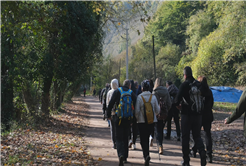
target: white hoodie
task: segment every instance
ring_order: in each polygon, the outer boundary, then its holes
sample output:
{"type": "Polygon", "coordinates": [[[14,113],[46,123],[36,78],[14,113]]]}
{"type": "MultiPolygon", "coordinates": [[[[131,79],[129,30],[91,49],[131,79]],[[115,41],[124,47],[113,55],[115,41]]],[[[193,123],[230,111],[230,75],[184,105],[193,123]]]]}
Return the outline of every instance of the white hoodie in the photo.
{"type": "MultiPolygon", "coordinates": [[[[111,82],[111,87],[112,89],[107,93],[106,104],[108,108],[109,103],[114,92],[114,91],[118,89],[119,85],[118,84],[118,80],[117,79],[113,79],[111,82]]],[[[112,111],[112,115],[115,115],[115,113],[113,109],[112,111]]]]}

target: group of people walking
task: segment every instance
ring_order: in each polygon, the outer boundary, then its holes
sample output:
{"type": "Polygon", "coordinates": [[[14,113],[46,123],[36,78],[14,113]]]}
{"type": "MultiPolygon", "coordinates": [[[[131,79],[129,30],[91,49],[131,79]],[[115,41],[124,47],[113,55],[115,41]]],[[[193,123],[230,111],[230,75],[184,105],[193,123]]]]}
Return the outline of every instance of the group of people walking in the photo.
{"type": "Polygon", "coordinates": [[[193,78],[191,68],[188,66],[184,68],[184,81],[178,89],[171,81],[166,81],[165,86],[162,78],[157,78],[154,83],[150,80],[143,80],[140,85],[132,80],[125,80],[121,87],[117,79],[112,79],[111,84],[107,83],[104,89],[100,91],[99,99],[103,105],[103,120],[108,119],[111,132],[111,136],[114,150],[116,148],[119,159],[119,166],[123,166],[127,161],[129,148],[136,149],[136,141],[138,133],[140,137],[140,143],[142,148],[144,160],[145,160],[144,165],[148,166],[151,159],[150,157],[149,148],[153,143],[154,135],[157,139],[159,150],[159,154],[163,154],[163,138],[170,139],[171,129],[171,121],[173,117],[176,127],[177,137],[177,141],[183,140],[182,141],[183,166],[189,166],[190,158],[191,153],[195,158],[197,151],[200,155],[201,161],[201,166],[206,166],[207,160],[212,163],[212,149],[211,126],[213,119],[212,106],[213,108],[213,95],[207,83],[206,77],[200,76],[197,80],[193,78]],[[205,133],[205,138],[206,150],[200,134],[201,130],[203,126],[205,133]],[[190,150],[190,131],[191,131],[195,145],[190,150]],[[165,137],[163,137],[163,130],[166,123],[167,123],[167,133],[165,137]],[[181,112],[181,131],[179,122],[180,114],[181,112]]]}

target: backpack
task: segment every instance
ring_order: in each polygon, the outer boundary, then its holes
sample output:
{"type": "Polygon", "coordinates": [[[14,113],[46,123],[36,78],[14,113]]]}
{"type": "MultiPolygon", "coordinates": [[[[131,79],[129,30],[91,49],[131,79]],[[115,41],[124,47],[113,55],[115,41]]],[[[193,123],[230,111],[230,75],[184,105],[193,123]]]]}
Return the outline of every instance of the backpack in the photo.
{"type": "Polygon", "coordinates": [[[189,93],[190,99],[190,103],[191,109],[193,112],[197,112],[197,113],[201,114],[204,108],[204,106],[205,96],[204,98],[201,94],[201,89],[200,91],[201,85],[201,83],[195,80],[194,82],[190,84],[191,89],[190,89],[189,93]]]}
{"type": "Polygon", "coordinates": [[[166,103],[165,103],[163,98],[161,96],[159,101],[160,107],[160,114],[157,115],[157,119],[160,120],[164,120],[165,122],[168,116],[168,111],[166,103]]]}
{"type": "Polygon", "coordinates": [[[145,123],[150,124],[152,124],[154,121],[154,114],[151,102],[152,98],[152,94],[151,94],[148,102],[146,102],[143,96],[141,96],[144,103],[144,109],[145,119],[145,123]]]}
{"type": "Polygon", "coordinates": [[[129,89],[128,91],[123,91],[123,90],[121,87],[117,89],[119,90],[121,94],[120,101],[115,113],[116,113],[116,114],[119,119],[119,126],[121,123],[122,119],[127,120],[132,120],[133,116],[133,109],[134,111],[133,102],[131,96],[132,90],[129,89]]]}

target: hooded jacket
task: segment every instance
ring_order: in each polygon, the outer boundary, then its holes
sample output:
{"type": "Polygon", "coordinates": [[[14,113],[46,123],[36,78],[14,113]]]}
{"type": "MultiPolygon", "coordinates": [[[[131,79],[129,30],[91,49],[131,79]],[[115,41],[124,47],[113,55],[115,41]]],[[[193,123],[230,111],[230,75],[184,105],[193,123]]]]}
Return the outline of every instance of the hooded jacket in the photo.
{"type": "Polygon", "coordinates": [[[167,89],[168,88],[162,87],[164,86],[161,86],[157,87],[157,88],[153,90],[153,93],[156,97],[158,101],[158,103],[159,105],[160,97],[163,97],[165,103],[166,103],[168,111],[169,109],[170,111],[172,104],[169,93],[167,89]]]}
{"type": "Polygon", "coordinates": [[[176,96],[177,95],[179,90],[178,89],[174,84],[171,84],[167,89],[169,93],[172,103],[173,104],[174,104],[174,100],[176,96]]]}
{"type": "MultiPolygon", "coordinates": [[[[137,98],[136,104],[135,107],[135,116],[137,120],[137,123],[145,123],[144,108],[144,103],[141,96],[143,96],[146,102],[150,100],[149,99],[151,94],[149,91],[145,91],[141,93],[137,98]]],[[[157,121],[156,115],[158,115],[160,111],[160,107],[159,107],[157,98],[156,98],[154,94],[152,97],[151,104],[153,109],[154,115],[154,122],[158,122],[157,121]]]]}
{"type": "MultiPolygon", "coordinates": [[[[111,87],[112,89],[107,93],[106,104],[108,108],[108,106],[110,101],[115,90],[117,90],[119,86],[118,84],[118,80],[117,79],[113,79],[111,82],[111,87]]],[[[115,115],[115,111],[116,110],[112,109],[112,115],[115,115]]]]}

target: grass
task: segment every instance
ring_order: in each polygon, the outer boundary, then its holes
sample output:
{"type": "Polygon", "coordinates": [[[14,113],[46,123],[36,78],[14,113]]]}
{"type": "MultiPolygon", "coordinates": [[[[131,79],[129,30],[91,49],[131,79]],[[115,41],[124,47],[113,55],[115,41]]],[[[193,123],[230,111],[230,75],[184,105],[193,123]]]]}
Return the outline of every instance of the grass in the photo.
{"type": "Polygon", "coordinates": [[[236,108],[237,103],[230,103],[218,102],[214,102],[214,104],[213,109],[217,111],[218,111],[233,112],[236,108]]]}

